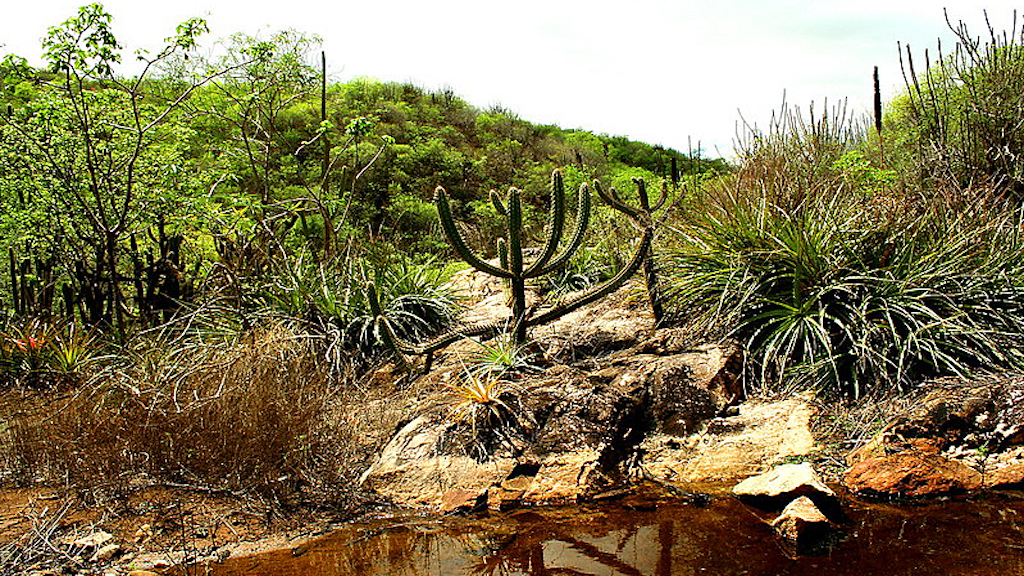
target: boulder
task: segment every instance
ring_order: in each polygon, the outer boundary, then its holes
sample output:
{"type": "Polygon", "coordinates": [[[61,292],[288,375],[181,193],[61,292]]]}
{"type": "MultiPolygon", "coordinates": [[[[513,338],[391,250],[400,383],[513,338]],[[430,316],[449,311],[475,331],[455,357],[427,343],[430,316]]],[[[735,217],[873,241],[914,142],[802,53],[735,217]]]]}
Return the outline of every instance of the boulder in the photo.
{"type": "Polygon", "coordinates": [[[718,417],[706,422],[698,432],[683,437],[665,433],[657,433],[650,436],[642,443],[640,464],[646,477],[665,484],[682,484],[712,482],[734,482],[766,471],[788,458],[808,456],[818,449],[811,428],[811,420],[816,411],[809,398],[805,396],[787,400],[774,402],[751,402],[739,406],[739,415],[718,417]]]}
{"type": "Polygon", "coordinates": [[[764,508],[779,508],[799,497],[807,497],[820,504],[834,505],[836,501],[835,492],[822,482],[810,463],[780,465],[765,473],[745,479],[733,488],[733,494],[745,502],[764,508]]]}
{"type": "Polygon", "coordinates": [[[771,524],[777,534],[790,544],[796,547],[797,551],[803,553],[810,552],[821,546],[828,538],[832,530],[832,526],[825,514],[821,512],[811,499],[805,496],[801,496],[788,504],[777,518],[771,524]]]}
{"type": "Polygon", "coordinates": [[[944,378],[924,385],[912,410],[898,417],[867,443],[847,456],[849,467],[843,480],[854,493],[886,497],[911,497],[946,496],[986,487],[1010,488],[1024,486],[1024,478],[1016,464],[1024,442],[1024,376],[1017,374],[995,374],[972,379],[944,378]]]}
{"type": "Polygon", "coordinates": [[[867,496],[897,498],[916,498],[953,495],[980,488],[982,484],[982,475],[968,466],[935,453],[910,449],[893,454],[863,459],[848,469],[844,475],[844,484],[854,494],[867,496]]]}

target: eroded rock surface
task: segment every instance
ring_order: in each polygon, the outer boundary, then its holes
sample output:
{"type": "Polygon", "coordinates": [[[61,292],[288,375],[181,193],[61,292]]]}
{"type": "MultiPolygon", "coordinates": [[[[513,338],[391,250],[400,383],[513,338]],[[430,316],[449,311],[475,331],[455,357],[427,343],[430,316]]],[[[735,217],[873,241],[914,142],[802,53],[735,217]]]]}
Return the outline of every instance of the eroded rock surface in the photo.
{"type": "Polygon", "coordinates": [[[815,409],[806,396],[782,401],[742,404],[738,415],[714,418],[696,433],[684,436],[662,433],[653,434],[643,441],[641,462],[645,475],[657,481],[670,484],[681,484],[712,481],[737,481],[765,471],[788,458],[811,455],[818,448],[810,428],[815,409]]]}
{"type": "Polygon", "coordinates": [[[882,497],[909,497],[916,498],[957,494],[985,487],[1018,487],[1024,479],[1024,376],[1017,374],[1002,374],[967,380],[951,378],[937,381],[924,388],[916,409],[898,418],[868,443],[848,456],[849,467],[844,476],[844,483],[853,493],[882,497]]]}
{"type": "MultiPolygon", "coordinates": [[[[487,421],[454,418],[451,384],[464,374],[468,355],[473,354],[473,342],[456,344],[439,354],[433,370],[418,383],[429,391],[410,421],[397,432],[362,478],[363,484],[401,504],[453,511],[486,505],[500,510],[520,503],[539,504],[575,502],[626,484],[636,475],[637,447],[652,429],[668,434],[691,434],[741,397],[738,349],[730,344],[693,346],[681,331],[669,329],[657,330],[635,285],[551,324],[533,329],[534,348],[543,353],[542,369],[530,371],[512,380],[501,397],[503,408],[487,421]]],[[[474,307],[469,314],[476,319],[483,312],[501,315],[504,301],[489,293],[476,297],[482,308],[474,307]]],[[[458,281],[485,291],[500,291],[502,285],[468,274],[458,281]]]]}

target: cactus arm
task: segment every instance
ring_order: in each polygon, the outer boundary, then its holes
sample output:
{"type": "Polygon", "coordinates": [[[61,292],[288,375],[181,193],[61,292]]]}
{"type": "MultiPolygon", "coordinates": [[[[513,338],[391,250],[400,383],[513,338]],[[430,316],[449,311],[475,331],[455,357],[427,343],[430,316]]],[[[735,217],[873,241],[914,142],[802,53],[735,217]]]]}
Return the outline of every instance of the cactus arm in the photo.
{"type": "Polygon", "coordinates": [[[394,332],[389,320],[384,314],[379,300],[379,296],[374,282],[370,281],[367,286],[366,296],[373,319],[374,333],[375,337],[394,353],[403,369],[407,371],[412,371],[412,366],[404,354],[409,353],[404,342],[394,332]]]}
{"type": "Polygon", "coordinates": [[[430,354],[464,338],[491,338],[504,331],[506,326],[512,325],[511,317],[499,322],[491,322],[474,326],[454,329],[439,335],[423,343],[415,344],[399,341],[406,353],[420,355],[430,354]]]}
{"type": "Polygon", "coordinates": [[[627,266],[620,270],[618,274],[604,283],[564,303],[560,303],[544,313],[528,320],[526,325],[531,326],[547,323],[568,314],[613,292],[623,285],[639,268],[646,257],[650,247],[654,231],[650,226],[645,229],[638,246],[627,266]]]}
{"type": "Polygon", "coordinates": [[[371,281],[367,284],[366,294],[371,314],[374,319],[375,334],[384,345],[395,353],[403,368],[411,371],[412,365],[404,355],[431,355],[436,351],[466,337],[492,337],[502,331],[504,326],[510,325],[512,319],[506,319],[501,322],[494,322],[449,331],[423,343],[413,344],[401,338],[395,333],[390,321],[383,313],[375,283],[371,281]]]}
{"type": "Polygon", "coordinates": [[[497,253],[499,258],[499,264],[502,269],[508,269],[509,257],[508,246],[504,237],[499,237],[496,244],[497,253]]]}
{"type": "MultiPolygon", "coordinates": [[[[497,251],[499,259],[499,263],[502,269],[509,269],[509,252],[507,243],[504,237],[499,237],[497,241],[497,251]]],[[[506,305],[510,307],[512,306],[511,279],[502,279],[503,289],[506,300],[506,305]]]]}
{"type": "Polygon", "coordinates": [[[378,316],[375,320],[375,332],[377,337],[388,349],[392,350],[403,370],[410,372],[414,369],[411,362],[404,355],[416,353],[411,348],[407,347],[407,343],[400,339],[394,332],[389,319],[384,316],[378,316]]]}
{"type": "Polygon", "coordinates": [[[657,211],[663,207],[667,199],[668,193],[667,184],[663,180],[659,198],[652,207],[650,202],[646,184],[643,178],[635,177],[631,179],[637,185],[639,199],[643,213],[653,216],[653,213],[657,211]]]}
{"type": "Polygon", "coordinates": [[[511,278],[512,274],[507,270],[491,265],[475,254],[465,243],[455,224],[447,198],[447,194],[442,187],[438,186],[435,192],[434,200],[438,210],[439,219],[443,230],[449,242],[460,256],[472,267],[488,274],[502,278],[511,278]]]}
{"type": "Polygon", "coordinates": [[[489,193],[489,197],[492,204],[497,212],[501,215],[507,217],[507,210],[500,197],[496,190],[491,189],[489,193]]]}
{"type": "Polygon", "coordinates": [[[540,256],[524,273],[524,277],[531,278],[538,276],[555,254],[562,236],[564,225],[565,211],[564,179],[560,170],[555,170],[552,174],[550,189],[550,210],[545,232],[547,240],[540,256]]]}
{"type": "Polygon", "coordinates": [[[564,266],[578,249],[582,243],[589,222],[590,210],[590,197],[589,188],[585,182],[580,187],[577,205],[575,226],[573,236],[569,244],[562,253],[536,274],[538,276],[550,273],[564,266]]]}
{"type": "Polygon", "coordinates": [[[609,191],[611,198],[618,202],[623,202],[618,193],[618,189],[613,186],[609,186],[609,191]]]}
{"type": "Polygon", "coordinates": [[[509,188],[507,203],[508,212],[507,227],[509,239],[508,250],[509,270],[511,274],[510,285],[513,326],[516,342],[521,344],[525,342],[525,333],[526,327],[524,323],[526,312],[525,279],[523,273],[522,210],[521,212],[520,192],[516,187],[509,188]]]}
{"type": "Polygon", "coordinates": [[[520,192],[517,188],[513,187],[508,191],[507,206],[508,265],[508,270],[512,278],[521,277],[523,268],[522,218],[520,192]]]}
{"type": "Polygon", "coordinates": [[[637,177],[633,177],[632,180],[637,187],[638,196],[642,212],[650,215],[651,209],[649,199],[647,192],[646,182],[641,178],[637,177]]]}
{"type": "Polygon", "coordinates": [[[612,188],[612,193],[606,192],[600,182],[595,180],[594,185],[599,197],[603,201],[614,209],[624,214],[635,222],[640,222],[644,220],[641,212],[629,206],[620,200],[612,188]]]}
{"type": "Polygon", "coordinates": [[[664,205],[668,197],[668,187],[667,183],[663,181],[659,198],[655,205],[650,208],[650,212],[655,212],[661,209],[664,205]]]}
{"type": "Polygon", "coordinates": [[[661,324],[665,315],[661,290],[654,261],[650,253],[650,248],[648,254],[643,260],[643,275],[650,306],[657,325],[661,324]]]}

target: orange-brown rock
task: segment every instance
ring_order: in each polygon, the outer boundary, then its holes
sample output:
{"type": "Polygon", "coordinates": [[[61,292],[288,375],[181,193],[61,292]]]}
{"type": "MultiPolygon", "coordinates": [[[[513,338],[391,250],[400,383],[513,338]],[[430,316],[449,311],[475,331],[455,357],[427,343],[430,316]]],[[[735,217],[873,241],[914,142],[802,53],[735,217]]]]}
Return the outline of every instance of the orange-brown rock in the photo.
{"type": "Polygon", "coordinates": [[[982,475],[968,466],[934,453],[911,449],[894,454],[865,459],[850,467],[844,475],[844,483],[851,492],[860,495],[915,498],[956,494],[980,488],[982,484],[982,475]]]}
{"type": "Polygon", "coordinates": [[[1024,462],[1018,462],[986,473],[984,477],[984,488],[1003,489],[1011,488],[1016,489],[1024,487],[1024,462]]]}
{"type": "Polygon", "coordinates": [[[804,495],[788,504],[777,519],[772,522],[772,526],[779,535],[792,544],[796,545],[798,549],[811,549],[826,537],[831,529],[831,525],[827,517],[817,508],[812,500],[804,495]]]}
{"type": "Polygon", "coordinates": [[[469,512],[479,508],[482,494],[477,491],[462,489],[456,489],[443,494],[441,498],[440,511],[445,514],[469,512]]]}

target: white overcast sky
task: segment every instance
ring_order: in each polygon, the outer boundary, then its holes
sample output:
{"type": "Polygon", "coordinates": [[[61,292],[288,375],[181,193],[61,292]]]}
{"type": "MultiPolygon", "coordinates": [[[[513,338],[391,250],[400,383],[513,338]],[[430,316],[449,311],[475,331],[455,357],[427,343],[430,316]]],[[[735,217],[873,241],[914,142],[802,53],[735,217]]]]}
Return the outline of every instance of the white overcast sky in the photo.
{"type": "MultiPolygon", "coordinates": [[[[873,65],[879,66],[884,99],[902,86],[896,41],[908,44],[920,55],[942,37],[945,48],[952,44],[942,11],[945,5],[954,21],[964,19],[976,35],[985,32],[982,7],[998,30],[1012,28],[1014,1],[933,0],[617,0],[521,0],[509,3],[480,0],[175,0],[165,1],[109,0],[103,4],[113,16],[114,33],[128,49],[155,48],[182,21],[195,16],[207,18],[212,32],[206,43],[235,32],[257,33],[290,28],[322,36],[332,76],[337,81],[363,76],[389,81],[410,81],[428,88],[449,87],[478,108],[499,104],[527,120],[620,135],[685,151],[691,138],[716,155],[730,155],[739,116],[762,125],[783,100],[800,107],[848,99],[850,111],[867,114],[871,109],[873,65]]],[[[73,15],[84,0],[11,0],[0,13],[0,54],[14,53],[39,63],[40,41],[47,29],[73,15]]]]}

